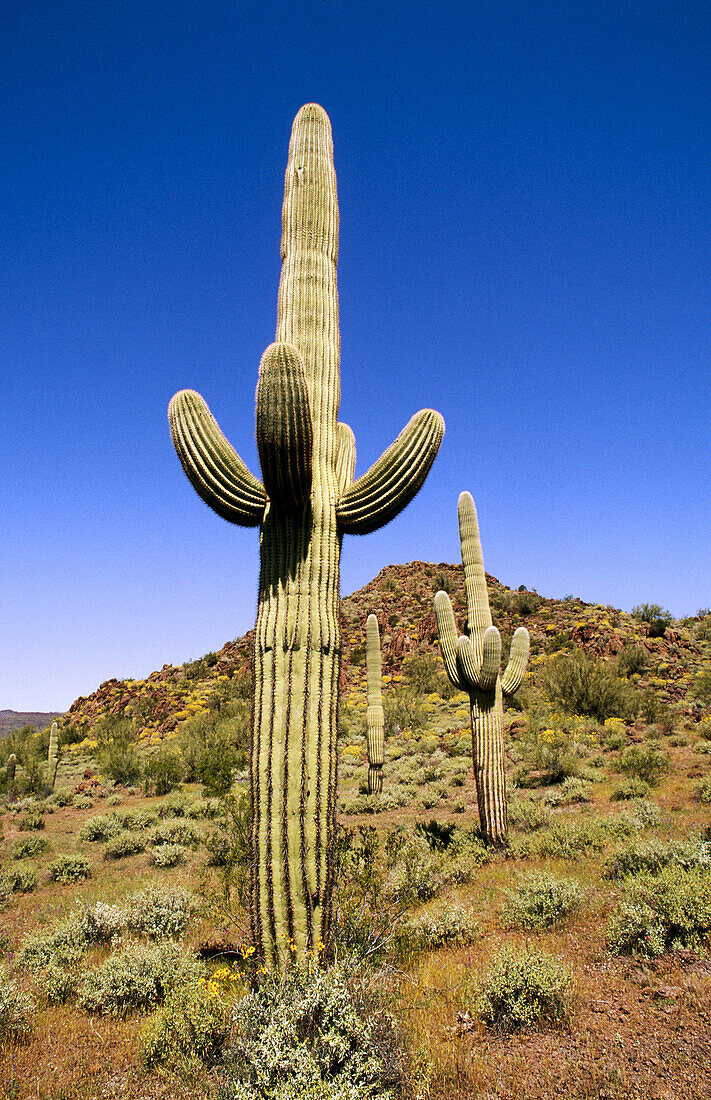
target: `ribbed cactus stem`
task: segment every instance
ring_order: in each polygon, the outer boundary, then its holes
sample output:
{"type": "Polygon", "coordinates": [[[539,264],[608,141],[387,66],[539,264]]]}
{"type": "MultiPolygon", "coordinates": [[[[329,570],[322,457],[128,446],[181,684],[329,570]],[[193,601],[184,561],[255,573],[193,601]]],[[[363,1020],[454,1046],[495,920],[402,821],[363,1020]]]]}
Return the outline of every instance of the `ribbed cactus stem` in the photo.
{"type": "Polygon", "coordinates": [[[263,482],[254,477],[221,433],[203,399],[192,391],[181,391],[170,402],[169,417],[174,444],[186,474],[203,500],[225,518],[244,527],[259,524],[261,561],[254,657],[253,725],[250,764],[252,819],[251,921],[257,957],[269,970],[314,953],[328,941],[331,926],[335,844],[337,707],[341,646],[339,619],[339,570],[342,533],[366,533],[393,518],[420,488],[439,448],[444,429],[442,418],[430,409],[421,411],[369,471],[355,482],[355,439],[349,426],[338,423],[340,346],[336,270],[338,250],[338,212],[330,121],[322,107],[309,103],[298,112],[292,129],[285,183],[276,340],[262,356],[257,391],[257,442],[263,482]]]}
{"type": "Polygon", "coordinates": [[[6,768],[7,778],[10,783],[13,783],[15,779],[17,761],[16,754],[12,753],[8,758],[6,764],[6,768]]]}
{"type": "Polygon", "coordinates": [[[369,614],[366,624],[366,659],[367,693],[366,731],[369,767],[368,778],[368,789],[370,794],[383,792],[384,739],[384,712],[382,698],[382,667],[379,628],[377,617],[373,614],[369,614]]]}
{"type": "Polygon", "coordinates": [[[54,721],[51,726],[48,752],[47,775],[47,781],[49,786],[53,788],[55,784],[58,765],[58,724],[54,721]]]}
{"type": "Polygon", "coordinates": [[[500,676],[501,639],[498,631],[492,624],[476,509],[471,495],[465,492],[459,496],[458,512],[467,605],[467,633],[459,638],[449,597],[442,590],[435,595],[435,610],[442,657],[449,677],[454,686],[469,693],[472,735],[472,750],[481,832],[486,842],[493,845],[502,845],[507,833],[507,816],[502,694],[514,694],[525,676],[530,643],[528,632],[525,628],[516,629],[512,642],[510,658],[504,674],[500,676]]]}

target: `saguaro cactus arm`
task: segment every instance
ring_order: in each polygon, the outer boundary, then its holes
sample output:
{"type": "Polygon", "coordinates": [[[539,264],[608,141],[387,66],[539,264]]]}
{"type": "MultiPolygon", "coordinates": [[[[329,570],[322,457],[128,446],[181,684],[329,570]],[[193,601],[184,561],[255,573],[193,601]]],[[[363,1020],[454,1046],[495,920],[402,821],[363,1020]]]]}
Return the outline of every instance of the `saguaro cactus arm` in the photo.
{"type": "Polygon", "coordinates": [[[412,500],[424,482],[438,451],[444,432],[444,420],[435,410],[425,409],[415,414],[397,438],[375,463],[342,494],[337,506],[337,515],[340,528],[345,532],[353,534],[367,534],[387,524],[412,500]]]}
{"type": "Polygon", "coordinates": [[[297,349],[287,344],[275,343],[267,348],[261,360],[256,397],[256,436],[265,489],[269,499],[288,511],[300,507],[309,496],[312,482],[313,431],[309,395],[303,362],[297,349]]]}
{"type": "Polygon", "coordinates": [[[509,661],[501,680],[502,691],[506,694],[514,694],[521,685],[525,676],[530,648],[530,638],[528,630],[522,626],[515,631],[512,642],[509,661]]]}
{"type": "Polygon", "coordinates": [[[353,484],[356,459],[356,446],[354,433],[347,424],[340,421],[337,425],[336,463],[336,484],[341,498],[353,484]]]}
{"type": "Polygon", "coordinates": [[[172,439],[185,473],[200,497],[218,514],[230,522],[244,526],[257,526],[262,520],[267,499],[264,487],[251,473],[223,435],[203,398],[193,390],[182,390],[170,401],[168,413],[172,439]]]}

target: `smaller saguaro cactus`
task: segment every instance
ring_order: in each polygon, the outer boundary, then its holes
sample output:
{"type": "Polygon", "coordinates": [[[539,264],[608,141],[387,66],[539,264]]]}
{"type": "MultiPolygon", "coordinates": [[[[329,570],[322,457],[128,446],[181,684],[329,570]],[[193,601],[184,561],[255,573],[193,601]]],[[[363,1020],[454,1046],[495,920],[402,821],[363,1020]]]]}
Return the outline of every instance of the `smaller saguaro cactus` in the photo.
{"type": "Polygon", "coordinates": [[[7,758],[6,767],[7,778],[10,783],[13,783],[15,779],[17,760],[15,753],[13,753],[7,758]]]}
{"type": "Polygon", "coordinates": [[[510,658],[504,674],[500,675],[501,639],[498,629],[492,625],[476,508],[470,493],[464,492],[459,496],[458,513],[467,605],[466,633],[459,638],[450,599],[444,591],[438,591],[434,602],[441,651],[447,674],[454,685],[469,694],[472,732],[472,751],[481,829],[486,844],[499,845],[504,841],[508,828],[505,783],[502,693],[513,694],[523,682],[531,643],[528,632],[524,627],[517,628],[512,641],[510,658]]]}
{"type": "Polygon", "coordinates": [[[51,727],[49,744],[47,768],[47,777],[48,785],[53,788],[55,784],[59,757],[58,748],[58,727],[57,722],[53,722],[51,727]]]}
{"type": "Polygon", "coordinates": [[[384,742],[384,714],[382,698],[382,672],[379,628],[377,618],[373,613],[367,617],[366,628],[367,710],[366,714],[367,746],[369,764],[368,779],[368,790],[370,794],[382,792],[383,786],[384,742]]]}

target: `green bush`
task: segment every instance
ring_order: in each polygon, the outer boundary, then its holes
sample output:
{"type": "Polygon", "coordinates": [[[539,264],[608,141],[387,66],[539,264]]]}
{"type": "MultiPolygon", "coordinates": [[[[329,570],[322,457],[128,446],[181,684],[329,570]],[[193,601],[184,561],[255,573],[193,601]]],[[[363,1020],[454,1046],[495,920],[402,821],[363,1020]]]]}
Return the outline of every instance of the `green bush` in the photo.
{"type": "Polygon", "coordinates": [[[118,835],[121,831],[121,823],[117,815],[111,812],[104,814],[100,814],[87,820],[80,828],[78,835],[80,841],[91,842],[103,842],[118,835]]]}
{"type": "Polygon", "coordinates": [[[141,773],[141,765],[134,737],[131,733],[125,731],[118,734],[106,744],[99,754],[99,763],[102,774],[107,776],[115,783],[126,785],[132,785],[139,780],[141,773]]]}
{"type": "Polygon", "coordinates": [[[103,860],[115,860],[124,858],[144,851],[146,847],[146,838],[137,833],[124,830],[108,841],[103,851],[103,860]]]}
{"type": "Polygon", "coordinates": [[[641,674],[648,667],[649,661],[649,655],[644,647],[638,644],[633,643],[631,644],[625,644],[621,652],[617,655],[615,663],[617,670],[621,676],[628,678],[635,674],[641,674]]]}
{"type": "Polygon", "coordinates": [[[163,868],[176,866],[185,862],[187,855],[187,850],[183,845],[175,844],[165,843],[154,846],[149,855],[149,862],[154,866],[163,868]]]}
{"type": "Polygon", "coordinates": [[[623,753],[618,762],[618,769],[626,775],[639,779],[651,786],[657,786],[670,769],[669,756],[653,746],[649,745],[632,745],[623,753]]]}
{"type": "Polygon", "coordinates": [[[59,787],[54,789],[53,793],[48,801],[59,807],[65,807],[71,804],[72,800],[72,793],[70,789],[65,787],[59,787]]]}
{"type": "MultiPolygon", "coordinates": [[[[711,874],[708,866],[689,870],[676,863],[665,866],[658,874],[639,875],[629,882],[627,904],[635,910],[639,929],[645,919],[647,937],[630,931],[626,942],[621,928],[624,917],[622,907],[613,915],[608,930],[608,948],[615,953],[638,952],[655,956],[669,950],[684,948],[704,950],[711,932],[711,874]]],[[[625,910],[631,929],[634,921],[625,910]]]]}
{"type": "Polygon", "coordinates": [[[642,873],[658,874],[671,864],[686,869],[711,867],[711,845],[695,837],[685,840],[674,840],[666,843],[653,836],[650,840],[642,843],[635,841],[612,854],[606,861],[603,867],[603,876],[610,879],[622,879],[642,873]]]}
{"type": "Polygon", "coordinates": [[[707,717],[698,722],[695,728],[695,732],[701,737],[711,742],[711,717],[707,717]]]}
{"type": "Polygon", "coordinates": [[[142,1036],[142,1052],[147,1065],[151,1067],[163,1062],[190,1064],[197,1061],[211,1065],[217,1060],[228,1033],[229,1009],[225,1002],[207,990],[204,984],[181,986],[170,991],[163,1005],[145,1027],[142,1036]]]}
{"type": "Polygon", "coordinates": [[[196,847],[202,842],[202,834],[192,821],[185,819],[170,819],[162,822],[154,827],[149,834],[148,841],[153,846],[161,844],[178,844],[191,847],[196,847]]]}
{"type": "Polygon", "coordinates": [[[186,953],[177,945],[171,942],[161,942],[150,944],[135,941],[110,955],[106,961],[85,976],[78,993],[78,1006],[88,1013],[99,1013],[121,1016],[159,1004],[172,989],[197,982],[205,973],[205,966],[194,956],[186,953]]]}
{"type": "Polygon", "coordinates": [[[50,863],[47,869],[51,880],[64,884],[74,883],[92,877],[92,870],[91,863],[85,856],[65,854],[59,856],[50,863]]]}
{"type": "Polygon", "coordinates": [[[506,891],[507,899],[501,908],[501,916],[504,926],[509,928],[531,930],[550,929],[566,919],[582,906],[586,894],[578,881],[573,879],[559,879],[546,872],[534,872],[520,878],[518,886],[515,890],[506,891]]]}
{"type": "Polygon", "coordinates": [[[190,800],[184,793],[174,792],[156,807],[156,813],[160,819],[168,818],[183,817],[187,815],[187,810],[190,804],[190,800]]]}
{"type": "Polygon", "coordinates": [[[575,776],[567,776],[564,780],[561,786],[561,804],[568,805],[591,802],[592,798],[592,786],[590,782],[579,777],[575,776]]]}
{"type": "Polygon", "coordinates": [[[394,900],[403,901],[428,900],[436,896],[443,884],[441,863],[425,838],[410,835],[405,838],[397,849],[394,861],[386,880],[385,890],[394,900]]]}
{"type": "Polygon", "coordinates": [[[55,927],[51,932],[36,931],[25,937],[16,957],[18,968],[26,970],[37,970],[54,963],[61,965],[69,964],[77,960],[86,949],[86,938],[79,918],[71,918],[55,927]]]}
{"type": "Polygon", "coordinates": [[[432,912],[428,912],[410,919],[404,927],[403,941],[406,946],[418,951],[433,950],[447,946],[471,944],[481,935],[481,928],[471,911],[460,905],[456,905],[432,912]]]}
{"type": "Polygon", "coordinates": [[[421,703],[422,699],[421,695],[411,687],[407,686],[399,686],[393,691],[384,696],[384,727],[386,737],[397,737],[406,729],[417,731],[424,727],[426,714],[422,709],[421,703]]]}
{"type": "Polygon", "coordinates": [[[640,621],[646,622],[650,626],[649,637],[663,637],[667,628],[670,626],[673,620],[670,612],[662,608],[660,605],[644,603],[633,608],[631,614],[640,621]]]}
{"type": "Polygon", "coordinates": [[[657,958],[663,954],[665,949],[665,931],[663,921],[648,905],[623,901],[617,907],[608,924],[606,937],[608,950],[615,955],[639,954],[649,958],[657,958]]]}
{"type": "Polygon", "coordinates": [[[35,1004],[29,995],[17,987],[13,980],[0,974],[0,1044],[25,1040],[29,1037],[34,1027],[33,1017],[35,1010],[35,1004]]]}
{"type": "Polygon", "coordinates": [[[704,780],[695,787],[692,794],[693,798],[705,804],[711,803],[711,776],[707,776],[704,780]]]}
{"type": "Polygon", "coordinates": [[[550,812],[541,800],[534,798],[520,799],[511,802],[508,808],[509,823],[517,829],[523,832],[531,832],[536,831],[550,824],[551,818],[550,812]]]}
{"type": "Polygon", "coordinates": [[[83,810],[92,808],[94,804],[94,800],[89,795],[83,794],[77,794],[73,796],[72,804],[75,808],[83,810]]]}
{"type": "Polygon", "coordinates": [[[706,666],[696,673],[692,686],[692,693],[696,699],[703,704],[707,705],[711,705],[711,666],[706,666]]]}
{"type": "Polygon", "coordinates": [[[28,858],[38,855],[45,851],[47,847],[47,842],[45,838],[41,836],[29,836],[25,838],[19,838],[14,841],[11,852],[11,859],[17,860],[28,858]]]}
{"type": "Polygon", "coordinates": [[[151,791],[155,794],[167,794],[175,789],[183,777],[184,770],[183,763],[177,752],[166,749],[159,749],[145,761],[143,768],[143,788],[146,793],[151,791]]]}
{"type": "Polygon", "coordinates": [[[114,815],[118,821],[122,829],[131,830],[146,830],[156,825],[159,819],[157,813],[151,809],[124,809],[126,810],[114,811],[114,815]]]}
{"type": "Polygon", "coordinates": [[[259,988],[238,1002],[233,1012],[232,1039],[227,1055],[228,1086],[225,1091],[227,1100],[370,1100],[391,1098],[401,1093],[403,1081],[398,1047],[389,1016],[369,1004],[368,986],[372,984],[372,975],[362,976],[341,964],[328,969],[293,966],[283,977],[268,976],[259,988]]]}
{"type": "Polygon", "coordinates": [[[610,801],[624,801],[636,799],[644,799],[649,792],[649,785],[639,777],[633,776],[632,778],[622,783],[615,785],[610,794],[610,801]]]}
{"type": "Polygon", "coordinates": [[[625,718],[634,717],[638,706],[637,696],[629,682],[619,677],[611,666],[603,661],[590,658],[584,651],[579,650],[571,655],[562,654],[551,659],[546,666],[542,679],[543,690],[552,704],[559,706],[568,714],[591,716],[602,722],[609,717],[616,716],[625,718]]]}
{"type": "Polygon", "coordinates": [[[14,893],[28,893],[35,890],[37,883],[37,878],[35,870],[33,868],[20,865],[16,867],[11,867],[6,870],[3,877],[8,890],[14,893]]]}
{"type": "Polygon", "coordinates": [[[532,950],[507,947],[494,955],[488,972],[475,984],[474,993],[476,1011],[482,1020],[491,1028],[504,1033],[510,1033],[542,1023],[555,1024],[569,1022],[571,1011],[571,976],[568,970],[549,955],[532,950]]]}
{"type": "Polygon", "coordinates": [[[45,828],[45,824],[43,812],[39,810],[28,810],[20,816],[17,826],[20,831],[40,830],[45,828]]]}
{"type": "Polygon", "coordinates": [[[183,932],[196,910],[198,903],[192,894],[180,889],[162,888],[154,885],[131,895],[125,900],[128,914],[128,927],[133,931],[154,939],[179,936],[183,932]]]}
{"type": "Polygon", "coordinates": [[[76,970],[66,970],[56,963],[50,962],[47,966],[35,973],[33,980],[33,991],[38,998],[48,1004],[53,1005],[66,1003],[76,992],[78,981],[78,974],[76,970]]]}

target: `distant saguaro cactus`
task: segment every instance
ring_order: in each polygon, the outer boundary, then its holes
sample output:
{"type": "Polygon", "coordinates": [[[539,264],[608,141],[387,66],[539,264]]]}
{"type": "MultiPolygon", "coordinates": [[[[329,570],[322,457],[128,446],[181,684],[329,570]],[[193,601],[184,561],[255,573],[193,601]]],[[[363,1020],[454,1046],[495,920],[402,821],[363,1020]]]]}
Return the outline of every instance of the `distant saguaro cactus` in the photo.
{"type": "Polygon", "coordinates": [[[58,765],[59,752],[58,743],[58,725],[56,721],[51,725],[48,754],[47,771],[47,781],[49,786],[53,788],[55,784],[58,765]]]}
{"type": "Polygon", "coordinates": [[[15,779],[17,759],[15,753],[13,753],[7,758],[6,767],[7,778],[10,783],[13,783],[15,779]]]}
{"type": "Polygon", "coordinates": [[[510,658],[504,674],[500,676],[501,642],[499,631],[492,624],[476,509],[471,495],[466,491],[459,496],[458,514],[467,603],[467,626],[465,635],[459,637],[449,596],[443,591],[437,592],[434,603],[441,651],[447,674],[454,685],[469,694],[471,717],[473,762],[482,835],[487,843],[498,846],[508,833],[504,756],[502,693],[513,694],[523,681],[529,654],[530,640],[526,628],[518,628],[513,636],[510,658]]]}
{"type": "Polygon", "coordinates": [[[251,753],[252,855],[251,912],[253,942],[264,965],[272,969],[327,942],[331,926],[335,841],[337,708],[341,645],[339,621],[339,566],[342,534],[375,531],[397,515],[422,486],[445,431],[442,417],[432,409],[419,411],[371,469],[354,482],[355,442],[351,428],[337,421],[340,389],[337,285],[338,213],[330,121],[322,108],[310,103],[299,110],[292,129],[285,183],[276,340],[262,355],[256,398],[256,435],[263,482],[252,475],[220,431],[203,399],[193,391],[181,391],[170,402],[169,417],[174,444],[188,478],[204,501],[226,520],[245,526],[260,526],[261,563],[254,657],[254,699],[251,753]]]}
{"type": "Polygon", "coordinates": [[[367,617],[366,628],[367,709],[366,714],[366,732],[369,767],[368,776],[368,793],[381,793],[383,788],[384,743],[384,714],[382,698],[382,672],[380,638],[377,618],[373,613],[367,617]]]}

